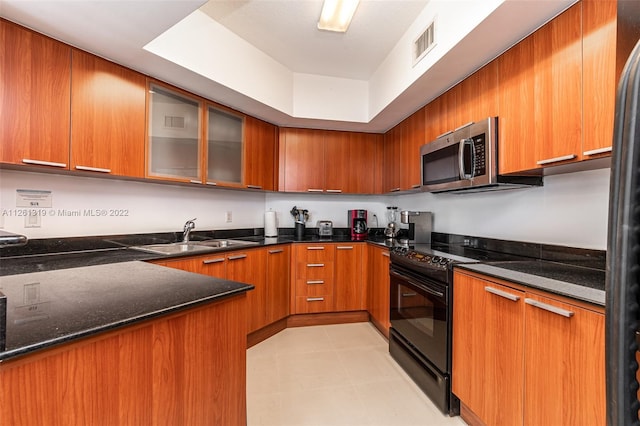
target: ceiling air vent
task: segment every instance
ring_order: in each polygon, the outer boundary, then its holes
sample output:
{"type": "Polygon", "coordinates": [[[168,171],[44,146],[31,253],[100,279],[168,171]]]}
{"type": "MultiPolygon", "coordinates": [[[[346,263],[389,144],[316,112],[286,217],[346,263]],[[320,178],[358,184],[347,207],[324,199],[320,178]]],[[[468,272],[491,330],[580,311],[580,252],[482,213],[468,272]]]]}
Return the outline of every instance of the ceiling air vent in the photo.
{"type": "Polygon", "coordinates": [[[185,118],[180,116],[165,116],[164,119],[164,128],[184,129],[185,127],[185,118]]]}
{"type": "Polygon", "coordinates": [[[415,66],[421,59],[425,57],[428,52],[434,47],[436,43],[435,34],[435,20],[430,23],[430,25],[414,40],[413,51],[413,65],[415,66]]]}

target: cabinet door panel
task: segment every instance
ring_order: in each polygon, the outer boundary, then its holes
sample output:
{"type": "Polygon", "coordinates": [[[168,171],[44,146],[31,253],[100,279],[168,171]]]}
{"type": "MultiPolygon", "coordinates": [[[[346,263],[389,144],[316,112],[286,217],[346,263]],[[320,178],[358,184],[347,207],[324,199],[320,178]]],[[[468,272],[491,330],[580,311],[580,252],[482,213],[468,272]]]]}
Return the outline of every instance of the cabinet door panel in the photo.
{"type": "Polygon", "coordinates": [[[70,91],[71,65],[71,47],[20,27],[7,21],[0,20],[0,115],[2,122],[0,129],[0,161],[15,164],[24,164],[30,162],[42,162],[54,164],[42,164],[60,168],[69,168],[70,91]]]}
{"type": "Polygon", "coordinates": [[[389,334],[390,322],[389,316],[390,306],[389,253],[388,249],[369,245],[367,259],[368,263],[367,284],[367,308],[371,316],[371,319],[375,326],[388,338],[389,334]]]}
{"type": "Polygon", "coordinates": [[[524,293],[507,287],[459,273],[454,273],[453,328],[453,360],[452,389],[462,402],[487,424],[507,426],[521,424],[523,412],[523,357],[524,309],[523,303],[524,293]]]}
{"type": "Polygon", "coordinates": [[[315,130],[283,128],[280,131],[280,190],[296,192],[306,192],[310,190],[323,190],[325,186],[324,175],[324,132],[315,130]]]}
{"type": "Polygon", "coordinates": [[[408,190],[415,189],[420,187],[421,179],[420,147],[425,143],[425,115],[424,108],[421,108],[401,123],[400,165],[400,186],[402,190],[408,190]]]}
{"type": "Polygon", "coordinates": [[[144,177],[144,153],[146,77],[120,66],[78,50],[74,50],[72,58],[72,96],[71,111],[72,119],[71,140],[71,169],[82,170],[96,168],[111,174],[136,177],[144,177]]]}
{"type": "MultiPolygon", "coordinates": [[[[585,125],[583,129],[583,154],[586,159],[598,156],[597,152],[603,148],[608,148],[612,146],[612,140],[615,104],[616,86],[619,76],[616,65],[617,2],[613,0],[582,0],[583,12],[583,102],[583,118],[585,125]]],[[[610,151],[605,150],[604,155],[610,155],[610,151]]]]}
{"type": "Polygon", "coordinates": [[[376,160],[376,135],[354,132],[342,132],[332,131],[325,133],[325,189],[328,192],[357,193],[373,193],[376,174],[373,165],[376,160]]]}
{"type": "Polygon", "coordinates": [[[207,116],[206,125],[207,129],[206,150],[206,182],[210,184],[230,186],[240,186],[243,182],[244,156],[244,138],[243,134],[244,124],[244,117],[211,105],[207,105],[207,116]]]}
{"type": "Polygon", "coordinates": [[[383,162],[384,166],[383,187],[383,192],[393,192],[401,190],[400,174],[401,176],[399,158],[401,150],[401,126],[397,125],[384,134],[384,155],[383,162]]]}
{"type": "Polygon", "coordinates": [[[245,180],[244,182],[247,187],[271,191],[276,189],[277,151],[277,130],[276,126],[249,116],[245,116],[245,168],[244,172],[245,180]]]}
{"type": "Polygon", "coordinates": [[[602,425],[606,424],[604,337],[604,315],[568,304],[526,293],[527,302],[532,301],[545,304],[541,307],[525,303],[526,330],[524,354],[525,360],[525,425],[559,424],[594,425],[602,425]],[[572,313],[570,317],[546,310],[545,306],[572,313]]]}
{"type": "Polygon", "coordinates": [[[226,255],[227,263],[227,279],[254,285],[255,288],[247,293],[247,312],[249,313],[248,330],[249,333],[259,329],[266,325],[266,317],[267,319],[266,306],[267,292],[265,283],[266,277],[266,252],[262,249],[237,252],[231,252],[226,255]]]}
{"type": "Polygon", "coordinates": [[[363,244],[337,244],[336,249],[335,272],[335,293],[336,311],[342,311],[361,310],[365,309],[364,302],[363,273],[363,244]]]}
{"type": "Polygon", "coordinates": [[[506,174],[526,170],[531,170],[538,167],[536,163],[535,120],[533,114],[535,102],[534,75],[534,54],[533,37],[529,36],[499,57],[498,61],[499,85],[499,173],[506,174]]]}
{"type": "Polygon", "coordinates": [[[572,156],[577,160],[581,158],[582,150],[582,52],[581,25],[581,4],[577,4],[557,17],[533,34],[535,82],[535,94],[534,113],[536,124],[537,162],[543,166],[562,163],[562,161],[550,161],[572,156]]]}
{"type": "Polygon", "coordinates": [[[271,323],[279,320],[289,315],[289,308],[290,286],[289,280],[290,250],[289,246],[280,246],[267,249],[267,314],[267,323],[271,323]]]}
{"type": "Polygon", "coordinates": [[[460,83],[459,91],[460,93],[459,104],[456,110],[458,114],[456,121],[456,127],[471,122],[477,122],[485,118],[499,115],[498,86],[498,61],[492,61],[460,83]]]}

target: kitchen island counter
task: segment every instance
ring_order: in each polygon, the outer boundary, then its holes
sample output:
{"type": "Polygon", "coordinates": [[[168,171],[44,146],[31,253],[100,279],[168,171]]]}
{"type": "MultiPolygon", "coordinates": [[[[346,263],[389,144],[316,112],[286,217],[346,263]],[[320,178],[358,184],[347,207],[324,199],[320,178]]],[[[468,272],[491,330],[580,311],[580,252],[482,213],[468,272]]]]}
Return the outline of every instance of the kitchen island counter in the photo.
{"type": "Polygon", "coordinates": [[[0,352],[0,362],[5,360],[39,350],[181,310],[194,307],[245,292],[254,287],[241,283],[195,274],[138,261],[134,261],[30,273],[0,277],[0,292],[6,305],[0,313],[0,321],[5,313],[7,318],[0,325],[4,346],[0,352]]]}

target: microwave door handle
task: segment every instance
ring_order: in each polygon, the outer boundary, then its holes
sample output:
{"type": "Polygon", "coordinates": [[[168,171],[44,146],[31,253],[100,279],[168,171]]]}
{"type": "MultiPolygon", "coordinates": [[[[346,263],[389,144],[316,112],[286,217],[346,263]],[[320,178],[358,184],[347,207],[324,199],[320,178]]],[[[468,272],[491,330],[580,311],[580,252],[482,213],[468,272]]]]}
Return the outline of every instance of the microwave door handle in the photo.
{"type": "Polygon", "coordinates": [[[473,147],[473,139],[461,139],[459,146],[459,174],[461,180],[465,180],[472,179],[474,174],[475,154],[473,147]],[[470,173],[466,173],[465,166],[464,158],[465,146],[468,145],[471,147],[470,152],[471,160],[470,158],[471,169],[470,173]]]}

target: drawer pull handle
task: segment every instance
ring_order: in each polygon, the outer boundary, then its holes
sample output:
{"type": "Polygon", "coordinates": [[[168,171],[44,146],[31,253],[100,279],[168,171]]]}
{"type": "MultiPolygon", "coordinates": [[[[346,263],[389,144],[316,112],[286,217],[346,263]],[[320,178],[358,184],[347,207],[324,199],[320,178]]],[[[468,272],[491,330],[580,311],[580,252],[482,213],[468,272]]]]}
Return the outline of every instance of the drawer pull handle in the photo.
{"type": "Polygon", "coordinates": [[[319,193],[323,192],[323,189],[317,189],[310,188],[306,190],[308,191],[306,192],[319,192],[319,193]]]}
{"type": "Polygon", "coordinates": [[[390,192],[396,192],[400,191],[401,188],[399,187],[395,188],[390,189],[389,193],[390,192]]]}
{"type": "Polygon", "coordinates": [[[307,279],[306,284],[313,285],[320,284],[324,284],[324,280],[308,280],[307,279]]]}
{"type": "Polygon", "coordinates": [[[390,257],[390,254],[387,252],[382,252],[382,256],[386,257],[390,257]]]}
{"type": "Polygon", "coordinates": [[[312,247],[307,247],[307,250],[323,250],[326,248],[323,246],[310,246],[312,247]]]}
{"type": "Polygon", "coordinates": [[[326,192],[329,193],[342,193],[342,190],[340,189],[327,189],[326,192]]]}
{"type": "Polygon", "coordinates": [[[229,255],[228,260],[237,260],[246,258],[248,256],[245,254],[241,254],[241,255],[230,256],[229,255]]]}
{"type": "Polygon", "coordinates": [[[568,155],[547,159],[537,161],[537,165],[545,165],[558,162],[569,160],[576,158],[576,155],[572,154],[568,155]]]}
{"type": "Polygon", "coordinates": [[[324,301],[324,298],[322,297],[309,297],[305,299],[307,302],[324,301]]]}
{"type": "Polygon", "coordinates": [[[421,184],[415,184],[411,186],[413,188],[411,189],[416,189],[421,188],[421,184]]]}
{"type": "Polygon", "coordinates": [[[46,161],[27,159],[23,159],[22,162],[26,164],[38,165],[54,167],[62,168],[66,168],[68,164],[62,163],[52,162],[46,161]]]}
{"type": "Polygon", "coordinates": [[[217,186],[217,182],[213,182],[208,181],[207,180],[206,185],[214,186],[217,186]]]}
{"type": "Polygon", "coordinates": [[[284,252],[284,250],[282,249],[279,249],[275,250],[269,250],[268,253],[271,254],[276,254],[284,252]]]}
{"type": "Polygon", "coordinates": [[[316,264],[308,264],[305,266],[310,267],[323,267],[326,265],[323,263],[318,263],[316,264]]]}
{"type": "Polygon", "coordinates": [[[111,173],[111,169],[94,167],[78,165],[74,167],[76,168],[75,169],[83,171],[88,171],[104,173],[111,173]]]}
{"type": "Polygon", "coordinates": [[[608,146],[610,147],[607,147],[596,149],[585,151],[583,153],[584,156],[590,156],[600,154],[607,153],[612,151],[612,146],[608,146]]]}
{"type": "Polygon", "coordinates": [[[196,179],[190,180],[190,183],[196,184],[200,184],[203,183],[199,180],[196,180],[194,180],[196,179]]]}
{"type": "Polygon", "coordinates": [[[354,248],[353,246],[336,246],[337,250],[350,250],[354,248]]]}
{"type": "Polygon", "coordinates": [[[570,311],[551,305],[529,298],[525,298],[525,303],[538,308],[569,318],[573,316],[574,312],[570,311]]]}
{"type": "Polygon", "coordinates": [[[262,189],[262,186],[258,185],[247,185],[245,186],[249,189],[262,189]]]}
{"type": "Polygon", "coordinates": [[[225,259],[223,258],[217,258],[215,259],[209,259],[203,260],[203,264],[212,264],[217,263],[224,262],[225,259]]]}
{"type": "Polygon", "coordinates": [[[512,301],[517,301],[521,298],[520,297],[489,286],[485,286],[484,288],[487,292],[512,301]]]}

